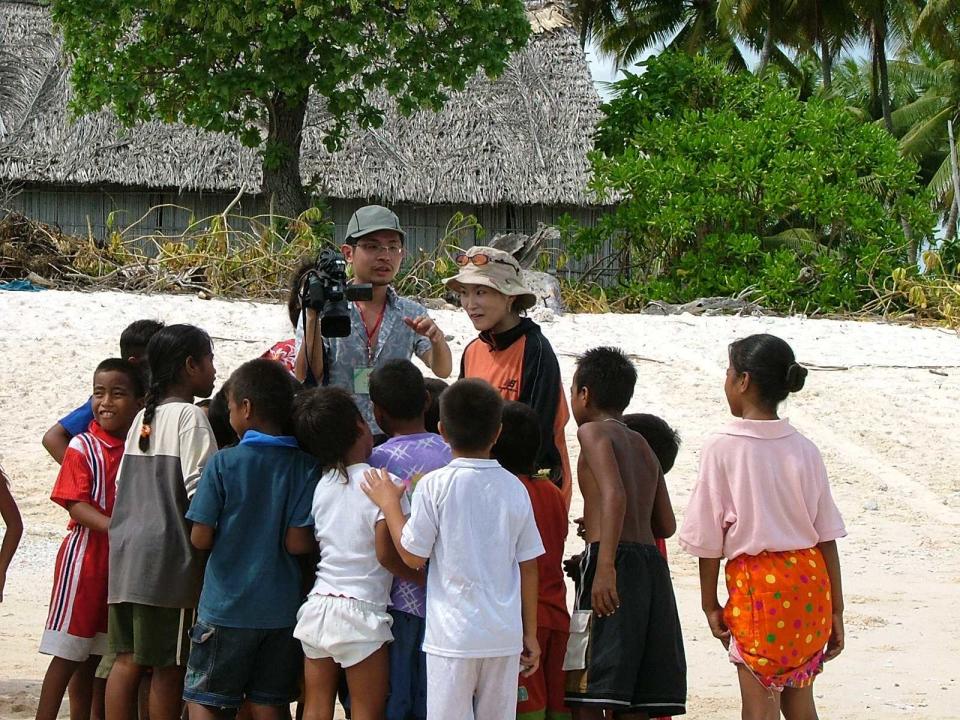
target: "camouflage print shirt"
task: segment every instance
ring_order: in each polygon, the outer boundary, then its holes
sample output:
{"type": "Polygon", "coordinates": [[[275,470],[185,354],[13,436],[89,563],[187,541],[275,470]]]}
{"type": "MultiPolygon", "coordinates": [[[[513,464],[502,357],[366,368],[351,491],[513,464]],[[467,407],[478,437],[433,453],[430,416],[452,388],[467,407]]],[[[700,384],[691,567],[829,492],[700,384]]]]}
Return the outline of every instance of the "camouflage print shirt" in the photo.
{"type": "MultiPolygon", "coordinates": [[[[372,405],[364,387],[355,387],[356,372],[365,368],[376,368],[391,360],[400,359],[410,359],[415,355],[422,358],[432,347],[430,339],[417,334],[404,323],[404,318],[417,318],[428,314],[424,306],[410,299],[399,296],[392,287],[388,287],[386,306],[374,348],[368,348],[366,330],[359,310],[355,303],[350,303],[351,332],[349,336],[341,338],[324,338],[324,361],[325,373],[324,384],[344,388],[353,394],[359,408],[374,434],[381,432],[374,418],[372,405]]],[[[304,338],[301,318],[296,334],[296,347],[298,354],[304,338]]]]}

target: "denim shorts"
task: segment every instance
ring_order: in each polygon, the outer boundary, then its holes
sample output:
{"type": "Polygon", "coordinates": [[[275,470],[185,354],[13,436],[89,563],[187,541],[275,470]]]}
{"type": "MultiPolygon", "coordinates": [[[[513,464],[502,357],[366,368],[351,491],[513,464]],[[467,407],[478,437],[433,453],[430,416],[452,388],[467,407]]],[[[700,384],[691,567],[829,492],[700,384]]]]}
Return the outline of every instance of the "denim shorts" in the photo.
{"type": "Polygon", "coordinates": [[[225,627],[206,623],[201,620],[190,630],[191,646],[184,686],[183,700],[214,708],[238,708],[246,699],[255,704],[272,706],[288,704],[297,699],[303,666],[303,657],[300,644],[293,636],[293,627],[278,629],[254,629],[225,627]]]}

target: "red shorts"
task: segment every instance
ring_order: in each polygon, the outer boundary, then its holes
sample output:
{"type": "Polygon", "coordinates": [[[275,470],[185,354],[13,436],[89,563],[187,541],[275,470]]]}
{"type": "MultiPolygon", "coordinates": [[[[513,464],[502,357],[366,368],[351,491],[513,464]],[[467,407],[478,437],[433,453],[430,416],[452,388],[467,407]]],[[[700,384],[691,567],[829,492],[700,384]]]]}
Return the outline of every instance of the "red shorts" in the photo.
{"type": "Polygon", "coordinates": [[[564,701],[565,687],[565,674],[563,667],[569,632],[540,627],[537,634],[541,652],[540,666],[536,673],[529,677],[520,676],[518,692],[517,720],[567,720],[572,716],[564,701]]]}

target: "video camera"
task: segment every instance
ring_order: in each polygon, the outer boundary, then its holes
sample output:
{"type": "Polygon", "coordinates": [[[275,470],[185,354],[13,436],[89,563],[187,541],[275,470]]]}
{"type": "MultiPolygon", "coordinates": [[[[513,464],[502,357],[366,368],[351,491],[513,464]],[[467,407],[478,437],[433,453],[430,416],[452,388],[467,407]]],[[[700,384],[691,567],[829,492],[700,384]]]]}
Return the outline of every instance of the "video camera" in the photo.
{"type": "Polygon", "coordinates": [[[316,310],[320,315],[320,332],[323,337],[348,337],[351,332],[351,322],[347,301],[363,301],[372,299],[373,285],[368,283],[347,283],[346,262],[339,250],[325,249],[320,252],[315,267],[306,273],[301,289],[301,308],[316,310]]]}

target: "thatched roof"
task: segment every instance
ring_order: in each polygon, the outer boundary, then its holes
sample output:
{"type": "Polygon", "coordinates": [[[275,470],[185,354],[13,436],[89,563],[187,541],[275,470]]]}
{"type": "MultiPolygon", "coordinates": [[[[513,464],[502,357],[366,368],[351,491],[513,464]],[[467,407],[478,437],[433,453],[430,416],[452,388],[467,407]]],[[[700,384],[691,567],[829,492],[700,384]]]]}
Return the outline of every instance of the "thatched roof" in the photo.
{"type": "MultiPolygon", "coordinates": [[[[542,3],[528,10],[534,32],[527,48],[513,56],[503,76],[493,83],[478,75],[463,92],[455,93],[440,114],[425,111],[403,118],[387,98],[382,99],[387,118],[381,128],[356,134],[333,156],[323,148],[319,126],[323,116],[319,101],[311,105],[300,168],[305,181],[315,180],[326,195],[342,198],[378,198],[390,202],[498,204],[592,204],[587,193],[588,165],[586,157],[600,102],[574,29],[555,6],[542,3]]],[[[0,179],[42,183],[107,184],[192,190],[233,190],[242,186],[255,193],[261,184],[258,155],[228,136],[155,121],[126,129],[106,110],[71,122],[66,109],[71,90],[59,36],[52,30],[48,9],[33,4],[0,2],[0,179]]]]}

